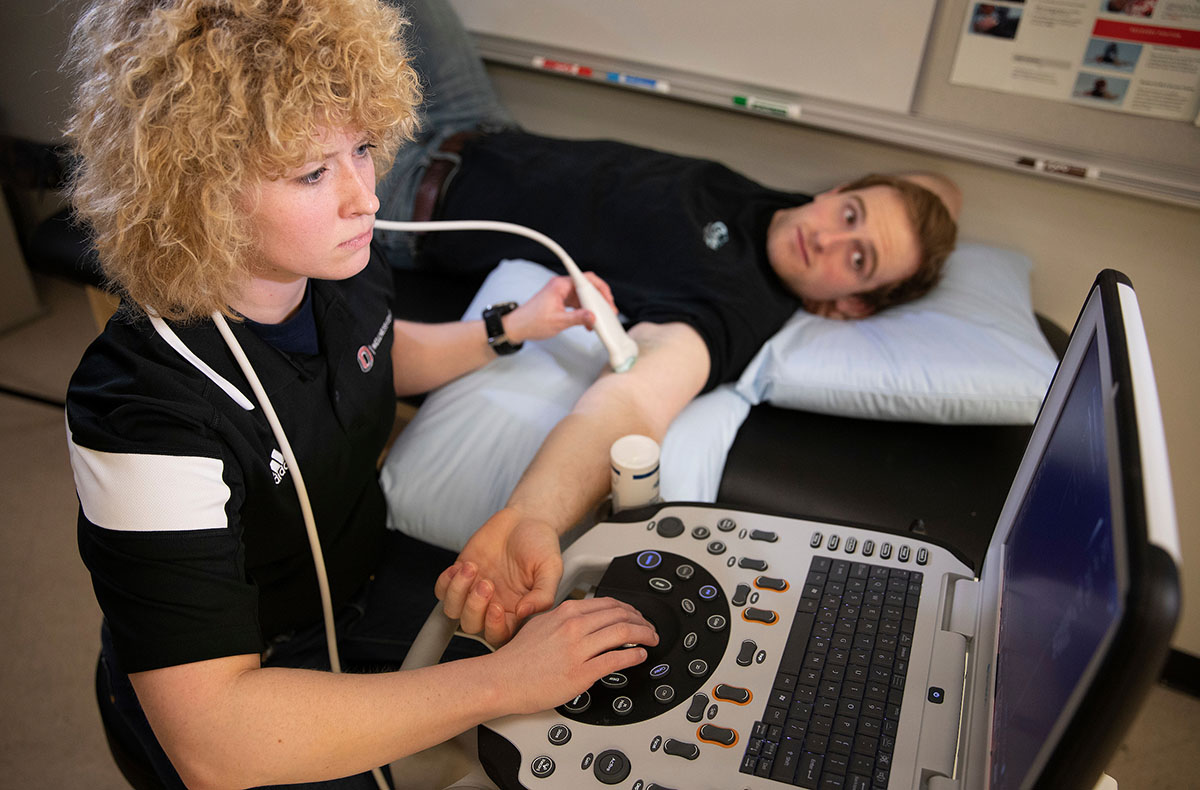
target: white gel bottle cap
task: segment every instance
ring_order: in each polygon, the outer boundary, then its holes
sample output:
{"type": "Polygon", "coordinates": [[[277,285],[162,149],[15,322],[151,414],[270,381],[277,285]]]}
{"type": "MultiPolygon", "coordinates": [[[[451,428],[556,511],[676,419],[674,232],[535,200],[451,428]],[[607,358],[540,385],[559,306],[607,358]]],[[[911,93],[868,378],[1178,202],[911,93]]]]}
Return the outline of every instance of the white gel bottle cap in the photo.
{"type": "Polygon", "coordinates": [[[652,438],[638,434],[629,434],[613,442],[610,452],[613,512],[644,506],[661,501],[659,483],[660,447],[652,438]]]}

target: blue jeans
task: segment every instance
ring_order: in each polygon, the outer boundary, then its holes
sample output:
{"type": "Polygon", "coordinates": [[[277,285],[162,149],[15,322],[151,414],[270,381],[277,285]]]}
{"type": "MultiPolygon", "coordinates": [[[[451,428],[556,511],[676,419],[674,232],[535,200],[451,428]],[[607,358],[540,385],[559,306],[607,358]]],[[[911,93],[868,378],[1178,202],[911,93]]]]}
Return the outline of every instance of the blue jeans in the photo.
{"type": "MultiPolygon", "coordinates": [[[[335,618],[340,658],[345,672],[383,672],[397,669],[434,604],[433,586],[438,574],[455,561],[454,553],[421,542],[394,531],[389,531],[383,555],[376,572],[352,600],[338,610],[335,618]]],[[[107,627],[103,626],[100,663],[103,715],[111,724],[109,735],[118,737],[126,749],[147,759],[166,789],[184,790],[184,785],[151,730],[128,677],[121,669],[107,627]]],[[[323,624],[318,625],[274,638],[264,655],[263,666],[329,670],[323,624]]],[[[377,790],[370,772],[332,781],[286,785],[287,790],[377,790]]],[[[442,660],[449,660],[483,654],[487,650],[476,641],[455,639],[442,660]]]]}
{"type": "MultiPolygon", "coordinates": [[[[515,128],[517,124],[495,94],[482,62],[460,20],[445,0],[387,0],[402,9],[412,24],[409,41],[414,67],[421,77],[425,96],[419,111],[420,126],[415,141],[401,147],[390,169],[376,187],[381,205],[377,215],[380,220],[411,220],[413,201],[420,181],[431,158],[446,138],[458,132],[475,130],[492,131],[515,128]]],[[[413,268],[412,234],[381,230],[376,235],[376,244],[382,247],[393,267],[413,268]]]]}

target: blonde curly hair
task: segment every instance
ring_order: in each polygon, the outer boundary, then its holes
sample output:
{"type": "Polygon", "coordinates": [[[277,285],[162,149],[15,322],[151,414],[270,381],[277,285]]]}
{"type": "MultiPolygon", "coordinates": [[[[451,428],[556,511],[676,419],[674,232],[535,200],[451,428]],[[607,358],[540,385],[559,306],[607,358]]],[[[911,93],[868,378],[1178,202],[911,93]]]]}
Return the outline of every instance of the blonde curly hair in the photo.
{"type": "Polygon", "coordinates": [[[255,239],[245,200],[256,183],[277,178],[317,156],[322,130],[354,129],[370,140],[378,175],[385,173],[400,143],[412,138],[421,95],[403,36],[406,21],[396,9],[375,0],[99,0],[82,14],[73,32],[67,63],[77,76],[74,110],[66,131],[78,157],[68,191],[78,216],[90,225],[105,274],[133,303],[175,320],[194,320],[218,311],[225,313],[251,269],[255,239]]]}

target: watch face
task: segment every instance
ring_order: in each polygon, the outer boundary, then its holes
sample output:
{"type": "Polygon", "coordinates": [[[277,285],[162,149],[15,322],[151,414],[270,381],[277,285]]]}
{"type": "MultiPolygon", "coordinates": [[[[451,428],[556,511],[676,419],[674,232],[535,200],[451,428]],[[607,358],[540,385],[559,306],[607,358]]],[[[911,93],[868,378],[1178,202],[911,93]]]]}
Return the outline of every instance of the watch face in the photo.
{"type": "Polygon", "coordinates": [[[491,313],[502,316],[516,309],[518,305],[516,302],[509,301],[486,306],[484,309],[484,314],[491,313]]]}

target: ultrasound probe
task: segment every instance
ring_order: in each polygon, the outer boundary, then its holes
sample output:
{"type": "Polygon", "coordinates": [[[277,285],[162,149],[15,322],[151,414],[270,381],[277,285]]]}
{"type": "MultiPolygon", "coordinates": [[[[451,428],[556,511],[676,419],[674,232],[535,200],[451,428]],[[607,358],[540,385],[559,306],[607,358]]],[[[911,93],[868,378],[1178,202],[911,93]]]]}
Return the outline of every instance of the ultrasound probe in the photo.
{"type": "Polygon", "coordinates": [[[513,223],[488,220],[404,221],[376,220],[373,226],[381,230],[421,232],[429,231],[484,230],[510,233],[528,238],[540,243],[559,257],[572,281],[581,306],[593,313],[595,320],[593,328],[609,353],[609,365],[615,373],[629,370],[637,359],[638,347],[625,331],[612,308],[591,282],[583,274],[569,254],[553,239],[533,229],[513,223]]]}

